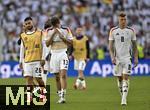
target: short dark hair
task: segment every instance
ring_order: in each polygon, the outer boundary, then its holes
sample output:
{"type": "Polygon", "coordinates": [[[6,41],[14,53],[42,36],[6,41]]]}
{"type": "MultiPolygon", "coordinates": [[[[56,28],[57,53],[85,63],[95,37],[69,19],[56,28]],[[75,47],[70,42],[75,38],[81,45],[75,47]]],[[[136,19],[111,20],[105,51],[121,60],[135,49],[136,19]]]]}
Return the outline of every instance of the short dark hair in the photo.
{"type": "Polygon", "coordinates": [[[45,23],[44,28],[45,29],[52,27],[51,26],[51,22],[49,18],[45,23]]]}
{"type": "Polygon", "coordinates": [[[119,13],[119,17],[126,17],[126,13],[122,11],[119,13]]]}
{"type": "Polygon", "coordinates": [[[30,20],[32,20],[32,17],[26,17],[24,20],[24,22],[30,20]]]}
{"type": "Polygon", "coordinates": [[[55,26],[60,23],[60,21],[58,17],[52,17],[50,21],[51,21],[51,25],[54,26],[55,26]]]}

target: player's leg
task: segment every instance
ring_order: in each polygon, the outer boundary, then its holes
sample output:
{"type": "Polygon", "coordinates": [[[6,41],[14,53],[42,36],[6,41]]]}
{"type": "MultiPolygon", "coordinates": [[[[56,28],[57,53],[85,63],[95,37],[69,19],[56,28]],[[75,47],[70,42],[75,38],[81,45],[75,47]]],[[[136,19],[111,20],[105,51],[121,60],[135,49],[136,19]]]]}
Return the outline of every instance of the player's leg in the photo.
{"type": "Polygon", "coordinates": [[[122,91],[122,96],[121,105],[127,105],[127,98],[129,87],[129,76],[127,74],[123,74],[123,84],[122,89],[123,93],[122,91]]]}
{"type": "Polygon", "coordinates": [[[76,80],[75,79],[74,89],[77,89],[81,84],[82,86],[83,87],[79,89],[85,89],[86,88],[86,84],[84,75],[83,70],[84,70],[86,65],[85,61],[80,60],[76,60],[75,58],[74,63],[74,69],[78,71],[78,76],[76,80]]]}
{"type": "Polygon", "coordinates": [[[46,86],[47,78],[47,74],[48,74],[47,70],[44,70],[43,75],[42,73],[42,78],[44,82],[45,87],[46,86]]]}
{"type": "Polygon", "coordinates": [[[122,89],[123,79],[122,72],[123,70],[122,65],[123,64],[119,63],[118,64],[114,66],[114,76],[118,77],[117,78],[117,84],[119,91],[122,97],[122,89]]]}
{"type": "MultiPolygon", "coordinates": [[[[81,81],[78,76],[75,80],[74,86],[73,84],[74,89],[78,89],[79,85],[80,85],[81,81]]],[[[77,71],[79,70],[79,63],[75,58],[74,61],[74,70],[78,70],[77,71]]],[[[79,74],[79,73],[78,72],[78,74],[79,74]]]]}
{"type": "Polygon", "coordinates": [[[81,89],[86,89],[86,84],[84,74],[83,72],[85,68],[86,64],[87,63],[83,60],[81,61],[79,61],[79,68],[78,73],[78,77],[81,81],[82,86],[83,88],[81,89]]]}
{"type": "Polygon", "coordinates": [[[47,79],[47,77],[49,69],[50,63],[49,65],[50,62],[49,61],[45,61],[44,69],[44,73],[42,74],[42,78],[44,82],[45,86],[46,85],[47,79]]]}
{"type": "Polygon", "coordinates": [[[123,80],[123,76],[117,76],[117,82],[119,91],[121,96],[122,96],[122,90],[123,80]]]}
{"type": "Polygon", "coordinates": [[[60,72],[59,65],[60,65],[59,62],[59,58],[61,58],[59,55],[59,53],[53,53],[51,54],[50,65],[50,73],[56,74],[55,75],[56,85],[58,97],[59,97],[58,104],[60,102],[61,96],[61,88],[60,75],[59,70],[60,72]]]}
{"type": "Polygon", "coordinates": [[[59,102],[60,103],[65,103],[65,97],[67,85],[67,73],[69,62],[69,60],[66,53],[62,53],[58,54],[60,55],[60,74],[59,72],[60,76],[61,90],[61,98],[59,102]]]}
{"type": "Polygon", "coordinates": [[[40,62],[36,62],[33,66],[33,76],[36,80],[37,81],[40,88],[40,94],[41,92],[40,101],[43,101],[43,99],[45,96],[46,91],[44,82],[42,78],[42,75],[44,71],[43,70],[40,64],[40,62]]]}
{"type": "Polygon", "coordinates": [[[55,78],[56,82],[57,92],[58,95],[61,99],[61,87],[60,78],[60,74],[59,73],[55,73],[55,78]]]}
{"type": "Polygon", "coordinates": [[[131,72],[131,62],[129,61],[124,63],[123,72],[123,84],[122,88],[123,92],[121,104],[123,105],[127,105],[127,97],[129,89],[129,76],[131,72]]]}
{"type": "Polygon", "coordinates": [[[63,69],[61,70],[60,71],[60,77],[61,91],[61,99],[63,100],[62,103],[66,102],[65,101],[65,97],[67,85],[67,70],[63,69]]]}
{"type": "Polygon", "coordinates": [[[83,72],[85,68],[86,64],[87,63],[83,60],[78,60],[80,61],[76,61],[77,63],[78,68],[75,69],[78,70],[78,75],[77,82],[80,82],[82,86],[83,87],[79,89],[86,89],[86,84],[84,74],[83,72]]]}
{"type": "Polygon", "coordinates": [[[27,102],[31,102],[32,101],[32,97],[33,85],[33,78],[32,69],[32,65],[31,65],[28,63],[24,63],[24,76],[26,81],[27,91],[27,102]]]}

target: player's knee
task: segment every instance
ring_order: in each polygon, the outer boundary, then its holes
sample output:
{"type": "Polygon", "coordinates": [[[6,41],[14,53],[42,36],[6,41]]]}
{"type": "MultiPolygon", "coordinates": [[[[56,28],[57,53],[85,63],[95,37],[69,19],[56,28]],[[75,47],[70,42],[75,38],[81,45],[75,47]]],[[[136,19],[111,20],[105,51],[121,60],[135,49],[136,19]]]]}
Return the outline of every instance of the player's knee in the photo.
{"type": "Polygon", "coordinates": [[[118,76],[118,80],[121,82],[123,79],[123,77],[122,76],[118,76]]]}
{"type": "Polygon", "coordinates": [[[128,80],[129,75],[128,77],[128,75],[124,75],[123,78],[124,80],[128,80]]]}
{"type": "Polygon", "coordinates": [[[60,77],[58,76],[55,77],[55,78],[58,83],[60,81],[60,77]]]}
{"type": "Polygon", "coordinates": [[[32,85],[33,83],[33,78],[31,77],[25,77],[26,81],[28,85],[32,85]]]}
{"type": "Polygon", "coordinates": [[[61,74],[61,78],[64,79],[66,79],[67,75],[66,77],[66,74],[61,74]]]}

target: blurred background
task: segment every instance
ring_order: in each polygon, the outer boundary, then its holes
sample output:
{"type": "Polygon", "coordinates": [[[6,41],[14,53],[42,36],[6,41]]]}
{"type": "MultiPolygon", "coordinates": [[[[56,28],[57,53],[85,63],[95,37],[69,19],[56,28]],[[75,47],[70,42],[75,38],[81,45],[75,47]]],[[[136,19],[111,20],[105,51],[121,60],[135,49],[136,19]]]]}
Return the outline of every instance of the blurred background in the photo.
{"type": "MultiPolygon", "coordinates": [[[[108,46],[108,36],[110,28],[118,24],[117,20],[117,16],[118,10],[123,10],[127,13],[128,21],[128,25],[134,28],[136,32],[138,45],[139,57],[143,62],[148,62],[150,58],[150,0],[0,0],[0,37],[1,41],[0,46],[0,59],[2,63],[9,61],[18,61],[19,57],[19,46],[17,43],[21,29],[24,18],[29,16],[33,17],[34,21],[35,21],[35,25],[42,29],[43,29],[45,21],[52,16],[57,15],[61,18],[61,24],[71,28],[72,32],[80,25],[83,25],[85,28],[85,33],[88,37],[90,41],[90,53],[91,59],[101,61],[109,59],[108,46]]],[[[0,73],[5,70],[3,67],[0,73]]],[[[108,64],[111,64],[110,60],[108,64]]],[[[149,68],[147,72],[149,74],[149,68]]],[[[150,67],[148,63],[148,68],[150,67]]],[[[87,67],[88,69],[91,67],[87,67]]]]}

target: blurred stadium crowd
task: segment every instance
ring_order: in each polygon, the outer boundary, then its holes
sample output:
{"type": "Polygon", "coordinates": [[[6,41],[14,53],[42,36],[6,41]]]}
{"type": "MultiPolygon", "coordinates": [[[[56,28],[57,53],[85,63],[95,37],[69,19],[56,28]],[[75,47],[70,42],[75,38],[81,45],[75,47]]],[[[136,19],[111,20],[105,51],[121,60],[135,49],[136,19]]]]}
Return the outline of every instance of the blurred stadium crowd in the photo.
{"type": "Polygon", "coordinates": [[[128,24],[136,30],[139,54],[139,58],[150,58],[150,4],[150,0],[0,0],[0,11],[1,27],[4,33],[4,37],[2,47],[3,60],[7,61],[8,60],[18,60],[19,56],[19,47],[16,42],[18,40],[24,18],[30,16],[34,18],[36,26],[42,29],[46,20],[51,16],[58,15],[61,19],[62,25],[69,26],[74,33],[74,29],[80,25],[84,25],[85,33],[89,38],[90,42],[91,54],[91,58],[102,59],[109,57],[108,48],[108,36],[110,28],[117,25],[117,14],[118,10],[126,10],[128,17],[128,24]]]}

